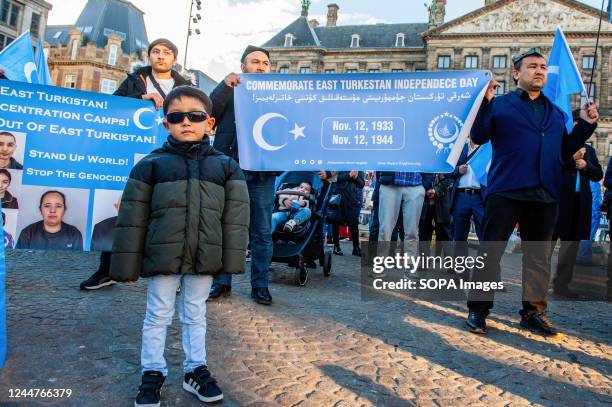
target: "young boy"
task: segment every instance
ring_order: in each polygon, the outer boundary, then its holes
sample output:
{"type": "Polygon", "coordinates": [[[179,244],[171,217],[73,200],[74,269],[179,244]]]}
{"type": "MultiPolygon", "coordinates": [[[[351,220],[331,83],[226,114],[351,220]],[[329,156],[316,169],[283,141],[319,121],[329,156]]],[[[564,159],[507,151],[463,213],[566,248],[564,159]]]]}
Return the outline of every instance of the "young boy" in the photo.
{"type": "Polygon", "coordinates": [[[165,117],[164,127],[168,130],[169,136],[165,145],[144,158],[133,168],[122,197],[114,237],[110,274],[114,281],[135,281],[140,277],[149,277],[145,320],[143,326],[141,360],[143,376],[134,406],[159,406],[161,389],[168,371],[164,357],[164,351],[167,327],[172,323],[176,290],[180,285],[179,310],[185,355],[183,388],[205,403],[222,400],[223,395],[207,368],[205,346],[206,324],[206,302],[214,275],[221,272],[232,273],[244,272],[249,218],[249,199],[244,175],[235,161],[210,147],[208,136],[215,121],[211,116],[212,103],[206,94],[195,88],[183,86],[174,89],[167,96],[163,105],[165,117]]]}
{"type": "Polygon", "coordinates": [[[313,200],[311,197],[312,186],[307,182],[303,182],[298,187],[276,192],[278,197],[279,208],[278,212],[273,213],[272,218],[272,230],[273,232],[280,223],[285,223],[283,230],[290,233],[297,225],[304,224],[311,216],[311,212],[310,207],[313,200]]]}

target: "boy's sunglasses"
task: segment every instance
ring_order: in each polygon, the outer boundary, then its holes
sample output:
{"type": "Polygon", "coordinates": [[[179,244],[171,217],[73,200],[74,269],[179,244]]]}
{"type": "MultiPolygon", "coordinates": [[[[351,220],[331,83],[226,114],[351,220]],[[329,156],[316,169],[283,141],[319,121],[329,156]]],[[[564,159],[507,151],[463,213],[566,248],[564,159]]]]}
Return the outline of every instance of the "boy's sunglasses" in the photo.
{"type": "Polygon", "coordinates": [[[167,122],[171,124],[178,124],[183,122],[186,116],[190,122],[199,123],[204,121],[208,119],[209,115],[205,112],[174,112],[166,114],[166,118],[167,122]]]}

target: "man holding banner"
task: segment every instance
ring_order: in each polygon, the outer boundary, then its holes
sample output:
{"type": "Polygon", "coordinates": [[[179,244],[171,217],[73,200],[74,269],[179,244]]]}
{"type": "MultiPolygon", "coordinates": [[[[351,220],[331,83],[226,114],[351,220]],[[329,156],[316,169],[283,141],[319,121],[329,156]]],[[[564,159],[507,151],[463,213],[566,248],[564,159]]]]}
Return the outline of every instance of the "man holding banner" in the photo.
{"type": "MultiPolygon", "coordinates": [[[[271,221],[274,202],[274,184],[276,176],[276,172],[252,171],[244,171],[247,182],[250,200],[250,247],[252,255],[251,266],[251,276],[252,296],[255,301],[261,304],[269,305],[273,302],[268,289],[268,275],[273,252],[271,221]]],[[[210,95],[213,103],[213,116],[217,121],[214,147],[239,162],[234,101],[234,88],[240,85],[240,75],[231,73],[213,91],[210,95]]],[[[243,54],[241,60],[242,73],[270,73],[269,52],[262,48],[248,45],[243,54]]],[[[231,274],[222,274],[215,277],[210,295],[211,299],[231,295],[231,274]]]]}
{"type": "MultiPolygon", "coordinates": [[[[192,84],[171,68],[176,64],[179,49],[169,40],[161,38],[153,41],[148,48],[148,55],[151,65],[142,68],[127,77],[113,94],[117,96],[122,96],[152,101],[158,110],[162,107],[165,96],[175,87],[192,84]]],[[[109,275],[111,251],[102,251],[98,270],[90,277],[79,285],[81,290],[95,290],[115,283],[109,275]]]]}
{"type": "MultiPolygon", "coordinates": [[[[564,113],[541,91],[547,80],[547,62],[540,51],[534,48],[513,57],[513,77],[518,87],[515,91],[494,99],[494,93],[499,84],[495,81],[491,81],[472,130],[472,138],[478,145],[490,141],[493,149],[493,156],[488,178],[483,226],[483,249],[487,256],[485,269],[473,271],[472,281],[477,284],[496,281],[501,259],[507,242],[517,222],[520,224],[523,247],[523,308],[520,312],[521,326],[548,335],[556,334],[557,330],[548,319],[546,296],[550,275],[548,255],[551,249],[550,241],[556,224],[562,179],[562,163],[575,153],[594,132],[599,116],[596,105],[587,103],[582,108],[579,121],[570,135],[566,130],[564,113]]],[[[486,318],[493,305],[493,291],[471,290],[468,301],[469,315],[466,323],[472,333],[486,333],[486,318]]]]}

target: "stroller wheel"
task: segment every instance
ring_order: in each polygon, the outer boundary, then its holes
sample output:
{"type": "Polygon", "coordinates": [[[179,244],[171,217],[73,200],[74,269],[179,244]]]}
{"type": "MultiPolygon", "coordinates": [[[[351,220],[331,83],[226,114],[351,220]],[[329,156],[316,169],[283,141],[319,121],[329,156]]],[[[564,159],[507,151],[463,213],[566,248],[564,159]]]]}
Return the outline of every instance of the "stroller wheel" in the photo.
{"type": "Polygon", "coordinates": [[[308,280],[308,269],[302,265],[302,266],[296,268],[294,274],[294,282],[299,286],[305,286],[308,280]]]}
{"type": "Polygon", "coordinates": [[[323,258],[324,259],[323,266],[323,272],[325,277],[329,277],[331,273],[332,257],[333,259],[331,251],[326,251],[323,258]]]}

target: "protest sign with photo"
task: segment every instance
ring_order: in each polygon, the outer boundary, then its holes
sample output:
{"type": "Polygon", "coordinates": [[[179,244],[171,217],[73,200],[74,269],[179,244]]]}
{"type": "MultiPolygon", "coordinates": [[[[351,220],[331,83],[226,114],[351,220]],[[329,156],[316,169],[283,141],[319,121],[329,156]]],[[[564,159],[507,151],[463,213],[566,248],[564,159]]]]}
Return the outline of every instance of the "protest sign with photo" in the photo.
{"type": "Polygon", "coordinates": [[[131,169],[138,160],[164,142],[166,137],[159,114],[150,102],[82,91],[10,81],[0,81],[0,188],[5,233],[5,247],[23,249],[110,250],[112,242],[112,231],[120,197],[131,169]]]}

